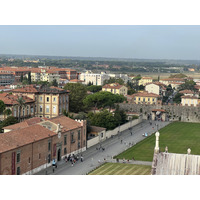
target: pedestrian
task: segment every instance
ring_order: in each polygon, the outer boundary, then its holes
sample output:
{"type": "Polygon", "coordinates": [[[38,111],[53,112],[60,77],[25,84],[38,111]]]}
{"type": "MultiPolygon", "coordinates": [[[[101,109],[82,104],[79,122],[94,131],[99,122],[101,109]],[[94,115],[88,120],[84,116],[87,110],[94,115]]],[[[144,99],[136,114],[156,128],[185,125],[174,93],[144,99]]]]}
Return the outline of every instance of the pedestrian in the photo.
{"type": "Polygon", "coordinates": [[[83,156],[81,154],[81,162],[83,162],[83,156]]]}
{"type": "Polygon", "coordinates": [[[121,145],[123,141],[124,140],[121,140],[121,145]]]}

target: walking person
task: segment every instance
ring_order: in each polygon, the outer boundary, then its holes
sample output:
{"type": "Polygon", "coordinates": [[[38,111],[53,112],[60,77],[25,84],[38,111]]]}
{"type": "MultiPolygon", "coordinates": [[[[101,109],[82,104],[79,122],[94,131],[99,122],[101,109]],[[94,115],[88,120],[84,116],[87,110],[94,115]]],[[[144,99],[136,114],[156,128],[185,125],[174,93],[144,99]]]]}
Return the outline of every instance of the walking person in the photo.
{"type": "Polygon", "coordinates": [[[81,162],[83,162],[83,156],[81,154],[81,162]]]}

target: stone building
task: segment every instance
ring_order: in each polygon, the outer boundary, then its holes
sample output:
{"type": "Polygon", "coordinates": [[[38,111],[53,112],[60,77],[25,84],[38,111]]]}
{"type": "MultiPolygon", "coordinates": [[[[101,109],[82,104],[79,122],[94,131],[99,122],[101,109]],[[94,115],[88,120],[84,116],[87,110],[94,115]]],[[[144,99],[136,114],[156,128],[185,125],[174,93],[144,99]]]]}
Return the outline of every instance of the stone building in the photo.
{"type": "MultiPolygon", "coordinates": [[[[35,115],[35,100],[26,96],[19,95],[15,95],[7,93],[0,93],[0,101],[1,99],[4,103],[6,107],[6,109],[10,109],[12,113],[12,116],[17,117],[21,116],[20,117],[22,120],[27,118],[34,117],[35,115]],[[22,106],[21,110],[21,114],[19,115],[20,110],[20,106],[18,101],[18,98],[22,98],[24,102],[24,106],[22,106]]],[[[1,114],[0,116],[0,120],[3,120],[7,118],[8,116],[4,114],[1,114]]]]}
{"type": "Polygon", "coordinates": [[[22,94],[35,100],[35,116],[42,117],[50,118],[55,117],[61,115],[63,110],[66,110],[67,113],[69,109],[69,91],[57,87],[39,86],[31,85],[20,88],[19,88],[12,90],[13,95],[14,94],[22,94]]]}
{"type": "Polygon", "coordinates": [[[110,83],[112,84],[107,84],[102,87],[102,91],[105,91],[110,92],[114,94],[127,95],[128,88],[123,85],[121,85],[117,83],[110,83]]]}
{"type": "Polygon", "coordinates": [[[55,118],[50,119],[40,119],[39,123],[38,120],[32,121],[32,124],[25,126],[21,126],[21,123],[13,125],[14,127],[10,126],[4,128],[11,131],[0,134],[0,139],[1,143],[0,148],[0,175],[4,175],[7,174],[11,175],[20,174],[34,174],[46,168],[51,165],[51,162],[54,158],[58,162],[64,157],[70,154],[77,154],[82,152],[86,150],[86,121],[76,121],[71,119],[64,116],[60,116],[55,118]]]}

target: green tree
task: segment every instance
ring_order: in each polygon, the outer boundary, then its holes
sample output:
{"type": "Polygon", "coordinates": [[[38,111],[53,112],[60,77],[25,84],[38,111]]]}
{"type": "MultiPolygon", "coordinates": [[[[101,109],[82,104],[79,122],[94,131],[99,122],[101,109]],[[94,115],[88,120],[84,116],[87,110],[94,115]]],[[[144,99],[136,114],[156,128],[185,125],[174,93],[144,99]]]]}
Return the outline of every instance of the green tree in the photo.
{"type": "Polygon", "coordinates": [[[4,127],[18,123],[18,121],[16,117],[10,116],[8,117],[4,120],[3,121],[0,125],[0,132],[3,132],[2,129],[4,127]]]}
{"type": "Polygon", "coordinates": [[[178,88],[179,92],[181,90],[189,90],[196,91],[197,89],[195,87],[196,83],[192,80],[186,80],[184,84],[181,84],[178,88]]]}
{"type": "Polygon", "coordinates": [[[18,102],[19,110],[18,119],[19,123],[21,119],[21,111],[24,106],[25,108],[25,99],[24,101],[23,97],[18,97],[17,102],[18,102]]]}
{"type": "Polygon", "coordinates": [[[120,85],[124,85],[124,81],[120,78],[111,78],[109,79],[104,81],[103,84],[103,85],[108,84],[115,83],[119,83],[120,85]]]}
{"type": "Polygon", "coordinates": [[[113,94],[109,92],[103,91],[99,92],[89,95],[83,100],[84,105],[88,108],[90,108],[94,107],[95,109],[95,110],[100,108],[104,108],[108,107],[109,109],[114,108],[115,103],[120,103],[126,100],[126,98],[122,95],[117,94],[113,94]]]}
{"type": "Polygon", "coordinates": [[[0,100],[0,114],[2,114],[6,107],[6,106],[2,100],[0,100]]]}
{"type": "Polygon", "coordinates": [[[56,79],[54,79],[51,84],[52,86],[57,87],[58,87],[58,83],[56,79]]]}
{"type": "Polygon", "coordinates": [[[121,110],[117,104],[116,109],[114,113],[114,117],[116,121],[116,125],[121,124],[119,125],[126,123],[127,119],[127,116],[124,110],[121,110]]]}
{"type": "Polygon", "coordinates": [[[9,109],[5,109],[3,113],[4,113],[4,115],[8,116],[12,114],[12,111],[8,108],[9,109]]]}
{"type": "Polygon", "coordinates": [[[28,75],[28,84],[31,84],[31,72],[29,72],[28,75]]]}
{"type": "Polygon", "coordinates": [[[98,92],[102,90],[102,86],[90,85],[91,86],[87,86],[87,91],[94,92],[92,93],[98,92]]]}
{"type": "Polygon", "coordinates": [[[105,110],[102,111],[98,113],[94,113],[96,114],[92,113],[88,114],[88,116],[91,122],[91,125],[96,126],[103,127],[107,129],[107,130],[111,130],[115,128],[116,126],[116,121],[113,115],[109,111],[105,110]]]}
{"type": "Polygon", "coordinates": [[[70,112],[74,112],[77,113],[83,111],[84,111],[84,107],[83,100],[87,95],[87,91],[85,86],[79,83],[67,83],[64,87],[65,90],[69,90],[70,91],[69,100],[69,106],[70,104],[69,108],[70,112]]]}
{"type": "Polygon", "coordinates": [[[24,81],[23,80],[23,74],[21,74],[20,78],[20,82],[24,81]]]}
{"type": "Polygon", "coordinates": [[[174,102],[178,104],[181,102],[181,96],[183,96],[183,94],[179,93],[177,93],[173,99],[174,102]]]}

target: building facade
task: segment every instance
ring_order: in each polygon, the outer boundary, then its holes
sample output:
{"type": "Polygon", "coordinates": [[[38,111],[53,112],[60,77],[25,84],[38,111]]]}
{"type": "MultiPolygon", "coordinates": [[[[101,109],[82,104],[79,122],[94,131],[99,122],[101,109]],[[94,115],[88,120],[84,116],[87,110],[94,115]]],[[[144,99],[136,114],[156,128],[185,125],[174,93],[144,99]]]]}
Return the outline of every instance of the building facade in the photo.
{"type": "Polygon", "coordinates": [[[150,77],[143,77],[139,80],[138,84],[139,86],[142,85],[144,86],[149,83],[153,82],[153,79],[150,77]]]}
{"type": "Polygon", "coordinates": [[[46,120],[36,123],[24,128],[20,128],[1,134],[0,135],[0,139],[1,143],[0,148],[0,175],[18,175],[25,174],[29,175],[34,174],[50,166],[53,159],[54,159],[58,162],[63,158],[71,154],[78,154],[86,150],[86,121],[76,121],[66,117],[60,116],[61,117],[54,118],[50,120],[46,120]]]}
{"type": "Polygon", "coordinates": [[[63,110],[66,110],[67,113],[69,109],[69,91],[67,91],[63,89],[57,87],[39,86],[30,85],[22,88],[19,88],[12,90],[13,94],[22,94],[31,98],[36,101],[35,102],[35,116],[40,117],[44,117],[49,118],[56,117],[60,115],[62,115],[63,110]]]}
{"type": "MultiPolygon", "coordinates": [[[[0,96],[0,101],[1,99],[4,103],[6,107],[5,109],[10,109],[12,113],[11,115],[18,118],[20,117],[21,120],[32,117],[36,116],[35,115],[35,100],[32,99],[26,96],[9,94],[10,93],[1,93],[0,96]],[[20,109],[20,106],[18,100],[17,102],[18,98],[22,98],[24,102],[24,104],[20,109]]],[[[3,113],[0,116],[0,120],[3,120],[7,118],[8,116],[3,113]]]]}
{"type": "Polygon", "coordinates": [[[113,83],[111,84],[107,84],[102,87],[102,91],[105,91],[110,92],[114,94],[125,95],[127,95],[128,89],[128,88],[123,85],[119,85],[118,83],[113,83]]]}

